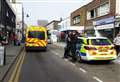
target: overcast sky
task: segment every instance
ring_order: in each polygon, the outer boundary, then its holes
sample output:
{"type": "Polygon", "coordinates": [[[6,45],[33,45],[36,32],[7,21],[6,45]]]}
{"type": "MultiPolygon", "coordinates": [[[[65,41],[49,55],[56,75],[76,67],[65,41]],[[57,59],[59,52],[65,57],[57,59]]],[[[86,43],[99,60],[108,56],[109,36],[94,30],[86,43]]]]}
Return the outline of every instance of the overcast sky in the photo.
{"type": "Polygon", "coordinates": [[[37,21],[38,19],[41,20],[48,20],[49,22],[53,20],[57,20],[61,17],[64,18],[70,16],[70,13],[84,5],[90,2],[91,1],[93,0],[16,0],[18,1],[22,1],[24,6],[25,18],[25,22],[29,24],[36,25],[37,25],[37,21]],[[26,17],[26,14],[29,14],[29,18],[26,17]]]}

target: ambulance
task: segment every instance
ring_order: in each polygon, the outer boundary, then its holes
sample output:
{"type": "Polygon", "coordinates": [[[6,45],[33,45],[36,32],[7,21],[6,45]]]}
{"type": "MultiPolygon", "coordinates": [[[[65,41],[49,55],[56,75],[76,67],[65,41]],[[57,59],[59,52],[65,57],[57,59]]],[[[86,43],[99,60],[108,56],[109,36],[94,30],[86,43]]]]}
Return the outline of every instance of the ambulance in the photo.
{"type": "Polygon", "coordinates": [[[25,47],[26,51],[31,50],[46,50],[47,48],[47,43],[48,45],[47,40],[47,31],[45,27],[39,26],[31,26],[27,28],[26,33],[26,40],[25,47]]]}
{"type": "Polygon", "coordinates": [[[91,60],[98,61],[104,60],[109,62],[111,62],[109,61],[114,60],[118,57],[117,56],[116,52],[115,47],[108,38],[104,37],[78,37],[76,47],[76,53],[77,57],[79,60],[80,61],[84,60],[89,61],[93,61],[91,60]]]}

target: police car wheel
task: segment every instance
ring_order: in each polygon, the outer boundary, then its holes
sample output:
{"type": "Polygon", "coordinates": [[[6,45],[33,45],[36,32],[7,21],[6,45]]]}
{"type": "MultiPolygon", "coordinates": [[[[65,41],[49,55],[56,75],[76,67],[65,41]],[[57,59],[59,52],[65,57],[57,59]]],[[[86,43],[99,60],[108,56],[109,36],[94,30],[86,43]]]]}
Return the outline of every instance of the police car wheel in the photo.
{"type": "Polygon", "coordinates": [[[82,63],[80,62],[82,62],[81,56],[78,54],[81,54],[77,52],[77,54],[76,52],[78,62],[82,63]]]}

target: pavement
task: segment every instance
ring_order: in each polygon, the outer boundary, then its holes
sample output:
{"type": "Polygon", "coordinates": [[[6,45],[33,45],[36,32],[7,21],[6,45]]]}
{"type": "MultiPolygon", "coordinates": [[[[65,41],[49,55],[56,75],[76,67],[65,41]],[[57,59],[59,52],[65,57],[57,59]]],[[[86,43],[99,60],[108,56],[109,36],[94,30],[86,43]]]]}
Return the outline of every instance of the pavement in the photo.
{"type": "Polygon", "coordinates": [[[23,46],[19,46],[7,45],[6,48],[6,64],[4,66],[0,66],[0,82],[4,79],[7,74],[14,63],[16,59],[20,53],[23,49],[23,46]]]}

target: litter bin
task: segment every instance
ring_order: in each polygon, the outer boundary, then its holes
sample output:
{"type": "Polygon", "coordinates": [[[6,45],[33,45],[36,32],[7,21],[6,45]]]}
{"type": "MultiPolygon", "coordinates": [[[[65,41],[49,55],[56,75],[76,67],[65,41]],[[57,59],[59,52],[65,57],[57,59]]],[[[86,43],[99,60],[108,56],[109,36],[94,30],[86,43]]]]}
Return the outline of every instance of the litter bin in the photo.
{"type": "Polygon", "coordinates": [[[0,45],[0,66],[4,66],[5,64],[5,46],[0,45]]]}

